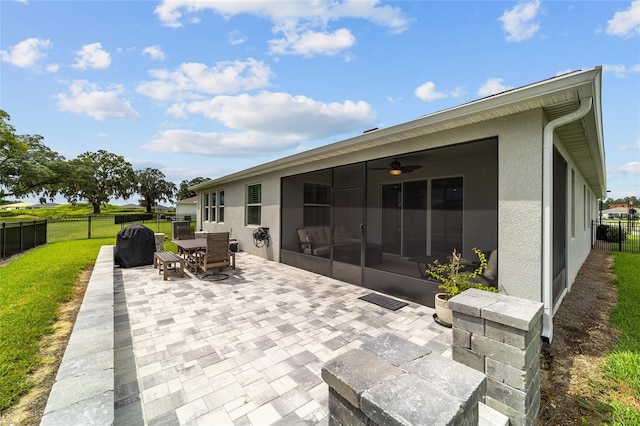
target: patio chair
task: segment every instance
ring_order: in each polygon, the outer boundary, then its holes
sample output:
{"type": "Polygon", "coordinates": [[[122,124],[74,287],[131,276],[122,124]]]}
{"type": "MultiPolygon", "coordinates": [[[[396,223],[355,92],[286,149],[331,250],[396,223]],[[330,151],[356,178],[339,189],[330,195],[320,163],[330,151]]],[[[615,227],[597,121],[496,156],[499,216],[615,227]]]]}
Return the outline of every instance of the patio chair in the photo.
{"type": "Polygon", "coordinates": [[[197,260],[198,266],[206,274],[201,278],[208,278],[216,281],[228,278],[227,274],[220,273],[221,269],[231,266],[229,252],[229,232],[222,232],[220,233],[208,233],[206,236],[207,239],[206,250],[198,253],[197,260]],[[213,274],[207,274],[206,271],[213,271],[213,274]]]}
{"type": "Polygon", "coordinates": [[[195,233],[194,229],[190,226],[186,225],[188,226],[177,226],[176,231],[176,239],[182,240],[187,239],[194,239],[195,237],[195,233]]]}

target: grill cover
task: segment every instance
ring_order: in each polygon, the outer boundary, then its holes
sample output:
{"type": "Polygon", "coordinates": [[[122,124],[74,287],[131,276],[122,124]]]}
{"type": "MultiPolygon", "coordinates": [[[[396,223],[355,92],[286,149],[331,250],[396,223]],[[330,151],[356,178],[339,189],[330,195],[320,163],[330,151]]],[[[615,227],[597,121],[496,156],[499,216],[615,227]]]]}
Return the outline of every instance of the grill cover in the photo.
{"type": "Polygon", "coordinates": [[[153,264],[153,257],[155,250],[155,235],[152,230],[140,224],[132,224],[118,232],[114,254],[114,263],[124,268],[147,265],[153,264]]]}

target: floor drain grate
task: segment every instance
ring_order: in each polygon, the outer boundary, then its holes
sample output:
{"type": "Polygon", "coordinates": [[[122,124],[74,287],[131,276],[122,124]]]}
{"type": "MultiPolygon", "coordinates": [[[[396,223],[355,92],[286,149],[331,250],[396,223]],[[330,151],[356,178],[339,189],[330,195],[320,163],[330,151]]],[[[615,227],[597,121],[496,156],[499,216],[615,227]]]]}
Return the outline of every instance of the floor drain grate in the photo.
{"type": "Polygon", "coordinates": [[[375,293],[371,293],[366,295],[358,298],[360,299],[374,304],[385,308],[390,310],[395,311],[403,307],[408,305],[408,303],[394,299],[375,293]]]}

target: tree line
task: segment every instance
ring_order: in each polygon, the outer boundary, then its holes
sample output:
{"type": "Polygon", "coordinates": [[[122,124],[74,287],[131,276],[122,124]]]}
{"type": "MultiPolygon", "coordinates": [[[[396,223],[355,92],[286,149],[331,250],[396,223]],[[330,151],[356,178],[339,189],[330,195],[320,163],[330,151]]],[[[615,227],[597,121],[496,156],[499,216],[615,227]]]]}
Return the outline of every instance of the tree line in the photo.
{"type": "Polygon", "coordinates": [[[622,204],[626,205],[630,205],[630,201],[637,209],[640,204],[638,198],[635,196],[627,196],[629,197],[619,198],[618,199],[608,198],[602,202],[602,209],[609,209],[611,205],[618,205],[622,204]]]}
{"type": "Polygon", "coordinates": [[[196,195],[187,188],[208,179],[201,177],[182,181],[177,189],[175,184],[166,180],[163,172],[157,169],[151,168],[136,171],[122,156],[103,150],[83,153],[68,161],[63,156],[44,145],[42,135],[17,134],[15,127],[10,124],[10,115],[0,108],[0,203],[8,197],[22,198],[30,195],[38,196],[41,204],[59,195],[66,198],[72,205],[84,200],[91,204],[94,213],[99,214],[104,206],[113,198],[129,198],[136,194],[141,196],[139,202],[150,214],[154,205],[161,201],[172,203],[175,199],[180,200],[196,195]]]}

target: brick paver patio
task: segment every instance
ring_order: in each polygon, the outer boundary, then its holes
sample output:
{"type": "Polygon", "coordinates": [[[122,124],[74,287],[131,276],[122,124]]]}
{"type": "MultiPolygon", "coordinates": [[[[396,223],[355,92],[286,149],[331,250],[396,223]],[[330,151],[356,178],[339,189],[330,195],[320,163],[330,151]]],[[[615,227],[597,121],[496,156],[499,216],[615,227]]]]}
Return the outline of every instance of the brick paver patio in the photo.
{"type": "Polygon", "coordinates": [[[167,281],[151,266],[115,270],[115,424],[179,425],[268,425],[328,424],[327,388],[320,376],[321,366],[327,361],[385,332],[390,332],[450,358],[451,331],[434,323],[431,308],[412,303],[394,312],[357,299],[371,290],[243,253],[237,253],[237,270],[225,270],[230,276],[225,281],[211,282],[186,275],[184,279],[172,274],[167,281]]]}

